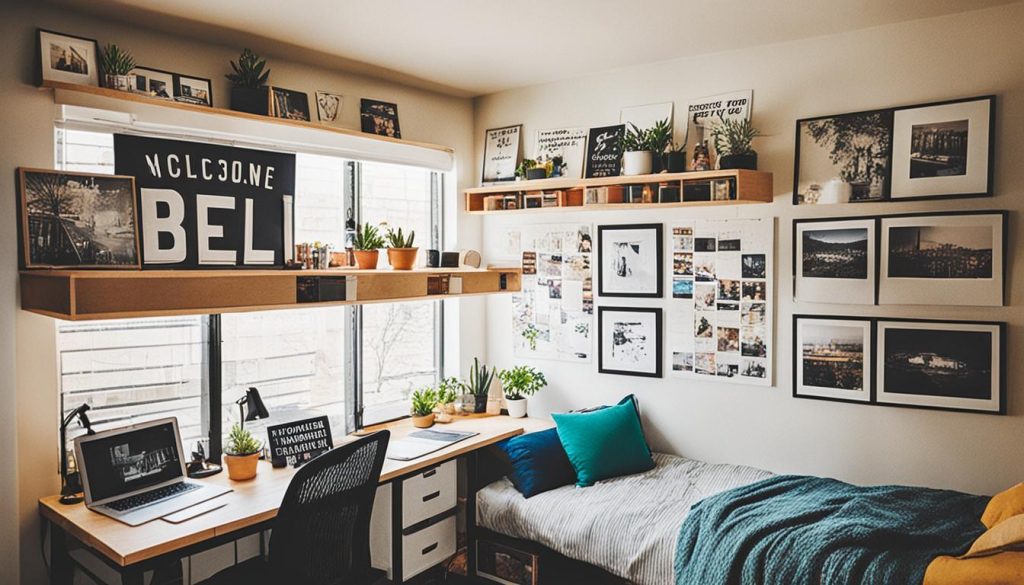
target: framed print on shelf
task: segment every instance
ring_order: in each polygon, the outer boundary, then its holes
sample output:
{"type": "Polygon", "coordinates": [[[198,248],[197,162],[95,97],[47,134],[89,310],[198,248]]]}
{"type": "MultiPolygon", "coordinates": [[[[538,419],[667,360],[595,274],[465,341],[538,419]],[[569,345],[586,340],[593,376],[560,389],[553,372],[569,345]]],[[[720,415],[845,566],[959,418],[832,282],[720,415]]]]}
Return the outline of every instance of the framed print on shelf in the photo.
{"type": "Polygon", "coordinates": [[[211,80],[203,78],[181,75],[176,75],[175,84],[176,86],[174,99],[176,101],[211,107],[213,106],[212,89],[211,80]]]}
{"type": "Polygon", "coordinates": [[[25,168],[18,168],[21,257],[22,268],[81,268],[140,269],[134,177],[25,168]]]}
{"type": "Polygon", "coordinates": [[[995,96],[985,96],[895,109],[893,120],[891,199],[896,200],[912,200],[934,198],[973,197],[992,196],[995,107],[995,96]]]}
{"type": "Polygon", "coordinates": [[[488,129],[485,133],[484,155],[481,179],[482,184],[509,181],[515,181],[518,164],[522,125],[514,125],[501,128],[488,129]]]}
{"type": "Polygon", "coordinates": [[[877,201],[888,199],[890,191],[890,166],[892,155],[891,141],[894,112],[890,109],[820,117],[798,120],[796,126],[796,145],[793,196],[793,204],[816,204],[877,201]]]}
{"type": "Polygon", "coordinates": [[[663,224],[629,224],[627,225],[608,225],[598,226],[598,296],[613,297],[662,298],[663,258],[663,224]]]}
{"type": "Polygon", "coordinates": [[[603,307],[598,307],[599,352],[598,357],[598,371],[604,373],[662,378],[662,308],[616,307],[603,307]]]}
{"type": "Polygon", "coordinates": [[[998,414],[1006,414],[1004,357],[1005,351],[1005,323],[909,320],[879,320],[877,324],[877,371],[876,400],[878,404],[968,411],[998,414]]]}
{"type": "Polygon", "coordinates": [[[173,100],[176,88],[175,83],[175,74],[168,72],[145,67],[138,66],[133,69],[131,73],[136,76],[136,92],[155,98],[169,100],[173,100]]]}
{"type": "Polygon", "coordinates": [[[275,117],[291,120],[307,122],[311,120],[308,95],[303,92],[276,87],[272,87],[271,92],[272,110],[271,115],[275,117]]]}
{"type": "Polygon", "coordinates": [[[360,101],[361,132],[394,138],[401,138],[397,104],[365,98],[360,101]]]}
{"type": "Polygon", "coordinates": [[[794,220],[793,235],[794,297],[796,301],[848,304],[875,304],[876,296],[877,220],[873,218],[850,218],[846,219],[832,219],[794,220]]]}
{"type": "Polygon", "coordinates": [[[315,91],[315,97],[318,119],[320,123],[330,126],[339,126],[341,121],[341,113],[343,102],[343,97],[342,95],[320,90],[315,91]]]}
{"type": "Polygon", "coordinates": [[[829,316],[794,315],[793,322],[794,339],[793,354],[793,397],[812,398],[848,402],[870,403],[872,399],[873,367],[873,320],[868,318],[829,316]]]}
{"type": "Polygon", "coordinates": [[[881,256],[878,302],[883,304],[999,306],[1004,305],[1004,283],[1007,211],[977,211],[928,214],[913,214],[882,217],[880,221],[881,256]]]}
{"type": "Polygon", "coordinates": [[[623,153],[623,141],[625,134],[625,125],[619,125],[591,128],[588,136],[584,174],[584,178],[612,177],[621,175],[621,161],[623,153]]]}
{"type": "Polygon", "coordinates": [[[98,60],[98,43],[94,40],[41,29],[37,29],[37,40],[40,69],[40,81],[53,81],[83,85],[99,86],[98,60]]]}

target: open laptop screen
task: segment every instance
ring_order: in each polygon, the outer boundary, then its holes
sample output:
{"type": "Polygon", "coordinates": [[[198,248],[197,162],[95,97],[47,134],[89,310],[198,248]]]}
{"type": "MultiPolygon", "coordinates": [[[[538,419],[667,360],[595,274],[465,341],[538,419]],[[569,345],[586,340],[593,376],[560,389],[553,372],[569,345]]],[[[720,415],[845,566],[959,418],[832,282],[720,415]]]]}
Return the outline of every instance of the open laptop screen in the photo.
{"type": "Polygon", "coordinates": [[[182,467],[176,430],[173,421],[117,433],[80,442],[81,463],[87,475],[91,500],[95,502],[124,495],[164,483],[182,477],[182,467]]]}

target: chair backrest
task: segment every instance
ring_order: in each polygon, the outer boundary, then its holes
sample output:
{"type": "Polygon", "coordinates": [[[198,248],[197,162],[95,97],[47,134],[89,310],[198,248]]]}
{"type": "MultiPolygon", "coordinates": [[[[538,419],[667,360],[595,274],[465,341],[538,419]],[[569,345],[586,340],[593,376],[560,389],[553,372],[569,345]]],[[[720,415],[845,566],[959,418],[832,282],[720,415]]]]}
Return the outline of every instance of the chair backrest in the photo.
{"type": "Polygon", "coordinates": [[[269,547],[269,564],[273,574],[286,578],[289,585],[341,585],[363,581],[370,569],[369,534],[371,513],[390,435],[386,429],[344,445],[315,458],[297,471],[290,483],[274,524],[269,547]]]}

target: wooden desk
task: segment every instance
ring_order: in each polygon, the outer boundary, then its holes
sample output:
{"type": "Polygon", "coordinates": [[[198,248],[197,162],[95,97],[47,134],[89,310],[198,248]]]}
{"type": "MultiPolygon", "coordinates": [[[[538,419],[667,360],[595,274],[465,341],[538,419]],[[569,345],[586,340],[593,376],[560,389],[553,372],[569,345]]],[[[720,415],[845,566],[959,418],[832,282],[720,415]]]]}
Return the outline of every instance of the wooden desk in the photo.
{"type": "MultiPolygon", "coordinates": [[[[232,488],[233,492],[221,497],[229,499],[227,505],[179,524],[157,520],[138,527],[130,527],[106,516],[89,510],[83,504],[63,505],[58,502],[59,496],[43,497],[39,502],[39,513],[51,526],[51,583],[72,583],[73,562],[68,555],[68,545],[78,541],[122,575],[123,585],[142,584],[144,572],[179,558],[270,528],[295,469],[289,468],[274,469],[269,462],[261,461],[257,478],[242,482],[231,481],[224,472],[203,481],[232,488]]],[[[380,482],[386,483],[430,466],[462,456],[470,456],[469,462],[475,465],[475,451],[514,435],[550,427],[552,422],[536,419],[510,419],[504,415],[486,418],[468,418],[436,427],[476,431],[478,435],[418,459],[404,462],[385,460],[380,482]]],[[[408,420],[384,426],[392,432],[391,440],[397,440],[416,430],[408,420]]],[[[471,484],[467,505],[467,517],[475,518],[475,486],[471,484]]]]}

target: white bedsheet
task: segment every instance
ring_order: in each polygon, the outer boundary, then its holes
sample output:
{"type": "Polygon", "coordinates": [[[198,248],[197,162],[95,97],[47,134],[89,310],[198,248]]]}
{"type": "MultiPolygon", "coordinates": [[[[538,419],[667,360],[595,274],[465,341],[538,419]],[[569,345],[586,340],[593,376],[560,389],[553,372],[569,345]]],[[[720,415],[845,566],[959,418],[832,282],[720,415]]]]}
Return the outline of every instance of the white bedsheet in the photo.
{"type": "Polygon", "coordinates": [[[771,477],[771,473],[751,467],[706,463],[666,454],[653,454],[657,466],[647,473],[611,479],[586,488],[566,486],[525,499],[505,477],[478,491],[477,524],[498,533],[540,543],[568,557],[600,567],[613,574],[640,585],[664,585],[673,583],[673,562],[679,530],[692,505],[709,496],[771,477]]]}

